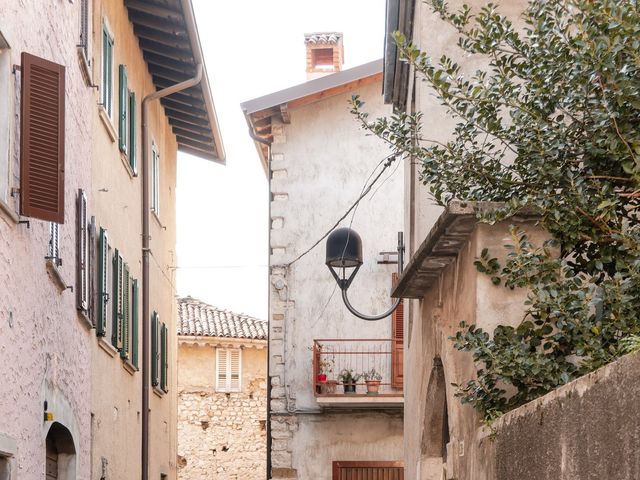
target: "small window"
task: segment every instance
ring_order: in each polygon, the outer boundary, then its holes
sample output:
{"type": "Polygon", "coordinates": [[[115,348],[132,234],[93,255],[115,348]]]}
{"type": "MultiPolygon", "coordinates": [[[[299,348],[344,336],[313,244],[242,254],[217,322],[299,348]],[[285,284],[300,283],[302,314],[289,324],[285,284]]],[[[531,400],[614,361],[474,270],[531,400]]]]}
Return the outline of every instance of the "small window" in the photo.
{"type": "Polygon", "coordinates": [[[160,318],[157,312],[153,312],[151,322],[151,379],[152,385],[158,390],[165,393],[168,392],[168,330],[165,324],[160,322],[160,318]]]}
{"type": "Polygon", "coordinates": [[[49,222],[49,232],[48,253],[46,258],[53,261],[57,267],[62,265],[62,261],[60,257],[59,232],[59,224],[55,222],[49,222]]]}
{"type": "Polygon", "coordinates": [[[11,168],[10,167],[10,154],[9,150],[10,146],[9,139],[11,117],[10,106],[10,99],[12,98],[11,87],[11,63],[9,46],[0,32],[0,201],[6,204],[9,200],[11,168]]]}
{"type": "Polygon", "coordinates": [[[113,37],[108,28],[106,23],[103,23],[102,40],[102,78],[101,103],[110,119],[112,118],[113,104],[113,48],[114,42],[113,37]]]}
{"type": "Polygon", "coordinates": [[[241,391],[241,349],[216,349],[216,390],[222,392],[237,392],[241,391]]]}
{"type": "Polygon", "coordinates": [[[82,50],[86,62],[89,63],[89,6],[89,0],[81,0],[80,5],[81,10],[80,19],[80,41],[79,46],[82,50]]]}
{"type": "Polygon", "coordinates": [[[160,156],[157,150],[157,148],[154,143],[152,146],[152,166],[151,179],[152,183],[151,188],[151,208],[154,213],[159,217],[160,203],[160,156]]]}

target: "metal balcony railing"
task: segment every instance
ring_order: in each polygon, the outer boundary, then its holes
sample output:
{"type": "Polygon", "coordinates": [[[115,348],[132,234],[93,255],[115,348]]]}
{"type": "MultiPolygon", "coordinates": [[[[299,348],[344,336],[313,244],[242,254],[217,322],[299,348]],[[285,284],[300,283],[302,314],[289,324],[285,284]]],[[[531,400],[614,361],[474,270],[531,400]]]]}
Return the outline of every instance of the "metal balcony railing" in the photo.
{"type": "Polygon", "coordinates": [[[390,339],[316,339],[313,344],[312,352],[313,356],[313,379],[314,393],[316,397],[368,397],[372,399],[376,397],[403,397],[402,378],[402,341],[390,339]],[[355,382],[349,380],[346,372],[351,372],[355,378],[355,382]]]}

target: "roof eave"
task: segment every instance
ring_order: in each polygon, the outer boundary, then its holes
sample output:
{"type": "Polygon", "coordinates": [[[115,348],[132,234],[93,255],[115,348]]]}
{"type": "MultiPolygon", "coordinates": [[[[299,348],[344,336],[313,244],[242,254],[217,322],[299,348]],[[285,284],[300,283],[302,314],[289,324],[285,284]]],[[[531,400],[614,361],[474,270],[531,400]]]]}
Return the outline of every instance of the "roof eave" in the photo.
{"type": "Polygon", "coordinates": [[[203,74],[201,82],[201,88],[205,103],[209,120],[214,138],[215,148],[217,155],[210,154],[186,147],[180,147],[179,150],[210,160],[223,165],[226,165],[226,155],[220,131],[220,128],[214,104],[203,55],[195,17],[191,0],[180,0],[184,15],[185,23],[189,37],[193,55],[196,62],[201,64],[203,69],[203,74]]]}

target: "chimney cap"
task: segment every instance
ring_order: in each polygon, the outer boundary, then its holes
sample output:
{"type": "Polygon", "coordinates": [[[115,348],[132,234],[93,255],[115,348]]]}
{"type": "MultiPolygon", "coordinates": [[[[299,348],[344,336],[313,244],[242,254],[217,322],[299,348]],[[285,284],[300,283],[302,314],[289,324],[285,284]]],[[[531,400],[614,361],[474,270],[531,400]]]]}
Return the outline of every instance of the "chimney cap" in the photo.
{"type": "Polygon", "coordinates": [[[309,45],[336,45],[342,41],[343,34],[339,32],[315,32],[305,34],[305,44],[309,45]]]}

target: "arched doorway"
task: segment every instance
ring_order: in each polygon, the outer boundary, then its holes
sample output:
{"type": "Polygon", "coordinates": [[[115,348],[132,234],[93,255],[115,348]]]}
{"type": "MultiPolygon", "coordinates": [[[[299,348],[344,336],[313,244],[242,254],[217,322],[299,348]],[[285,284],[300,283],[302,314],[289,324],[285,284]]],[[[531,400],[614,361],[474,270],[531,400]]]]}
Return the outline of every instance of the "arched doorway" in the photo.
{"type": "Polygon", "coordinates": [[[55,421],[51,426],[47,434],[46,440],[45,473],[45,480],[76,480],[75,459],[76,451],[72,436],[69,430],[63,425],[55,421]]]}

